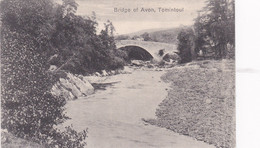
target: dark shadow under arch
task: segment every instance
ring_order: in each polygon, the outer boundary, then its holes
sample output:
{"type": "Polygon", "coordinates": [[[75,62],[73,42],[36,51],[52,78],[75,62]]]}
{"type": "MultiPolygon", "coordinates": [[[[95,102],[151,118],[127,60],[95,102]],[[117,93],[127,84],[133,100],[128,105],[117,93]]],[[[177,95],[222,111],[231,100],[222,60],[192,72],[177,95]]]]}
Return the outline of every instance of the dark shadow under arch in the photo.
{"type": "Polygon", "coordinates": [[[146,49],[145,51],[145,49],[138,46],[124,46],[126,47],[122,47],[118,49],[121,50],[126,51],[126,52],[128,56],[128,60],[139,60],[148,61],[154,58],[153,57],[146,49]]]}

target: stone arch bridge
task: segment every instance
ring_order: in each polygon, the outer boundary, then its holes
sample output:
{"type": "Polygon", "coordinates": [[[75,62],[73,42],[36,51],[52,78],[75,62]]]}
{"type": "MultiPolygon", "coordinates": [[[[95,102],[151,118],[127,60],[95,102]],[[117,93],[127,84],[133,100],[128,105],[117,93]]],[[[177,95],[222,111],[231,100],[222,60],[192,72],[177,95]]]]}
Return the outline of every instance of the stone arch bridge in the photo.
{"type": "Polygon", "coordinates": [[[117,49],[129,46],[136,46],[140,48],[136,48],[136,50],[141,49],[143,48],[146,51],[152,56],[154,60],[159,61],[164,57],[159,55],[159,51],[162,50],[164,51],[164,54],[169,53],[174,53],[178,52],[177,47],[176,45],[172,44],[156,42],[146,41],[128,40],[121,40],[116,42],[117,49]]]}

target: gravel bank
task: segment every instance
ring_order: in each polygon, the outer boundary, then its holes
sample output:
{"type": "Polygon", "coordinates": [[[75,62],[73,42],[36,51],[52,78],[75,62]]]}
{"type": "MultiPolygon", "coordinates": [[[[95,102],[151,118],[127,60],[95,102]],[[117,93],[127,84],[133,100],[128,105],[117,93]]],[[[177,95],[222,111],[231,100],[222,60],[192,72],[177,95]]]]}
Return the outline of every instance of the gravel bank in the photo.
{"type": "Polygon", "coordinates": [[[171,88],[168,92],[168,96],[159,106],[156,112],[157,119],[152,119],[146,120],[151,124],[166,128],[184,135],[188,135],[202,141],[215,145],[216,147],[231,148],[235,147],[235,68],[234,61],[230,60],[224,60],[220,61],[203,61],[195,62],[180,66],[175,68],[163,76],[163,80],[171,83],[171,88]]]}

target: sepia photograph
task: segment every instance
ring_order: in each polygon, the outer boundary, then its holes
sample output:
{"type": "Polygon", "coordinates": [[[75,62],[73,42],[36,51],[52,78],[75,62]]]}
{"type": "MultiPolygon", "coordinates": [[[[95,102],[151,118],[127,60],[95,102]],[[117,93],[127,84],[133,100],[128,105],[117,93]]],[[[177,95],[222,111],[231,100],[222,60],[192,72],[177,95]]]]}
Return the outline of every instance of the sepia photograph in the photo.
{"type": "Polygon", "coordinates": [[[235,63],[235,0],[0,0],[1,56],[1,148],[8,148],[236,148],[236,111],[235,78],[236,72],[235,63]]]}

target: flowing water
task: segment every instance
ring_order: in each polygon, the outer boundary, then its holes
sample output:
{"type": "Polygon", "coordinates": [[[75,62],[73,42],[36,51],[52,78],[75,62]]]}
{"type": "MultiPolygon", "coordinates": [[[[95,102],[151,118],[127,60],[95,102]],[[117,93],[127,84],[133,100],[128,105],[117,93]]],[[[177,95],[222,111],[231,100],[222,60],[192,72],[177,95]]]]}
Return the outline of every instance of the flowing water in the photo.
{"type": "Polygon", "coordinates": [[[78,130],[88,129],[87,147],[92,148],[169,148],[203,148],[214,147],[205,143],[186,136],[180,135],[172,131],[145,123],[142,119],[156,118],[155,113],[156,109],[161,101],[167,96],[167,91],[169,84],[163,82],[160,78],[166,71],[142,70],[138,69],[129,74],[121,74],[107,77],[102,83],[106,84],[98,90],[93,95],[68,102],[67,106],[67,115],[72,118],[65,123],[65,125],[73,124],[73,127],[78,130]]]}

